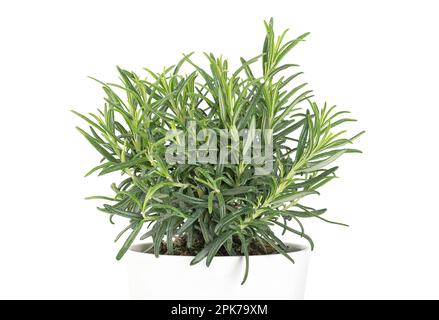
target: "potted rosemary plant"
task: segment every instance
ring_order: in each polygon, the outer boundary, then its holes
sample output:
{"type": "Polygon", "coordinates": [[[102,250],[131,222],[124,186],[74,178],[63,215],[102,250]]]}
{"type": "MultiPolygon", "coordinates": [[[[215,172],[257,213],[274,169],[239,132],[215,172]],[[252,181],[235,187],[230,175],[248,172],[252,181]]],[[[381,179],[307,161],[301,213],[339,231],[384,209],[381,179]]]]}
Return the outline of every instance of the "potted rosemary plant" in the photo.
{"type": "Polygon", "coordinates": [[[276,37],[272,20],[265,23],[266,33],[262,54],[248,60],[241,58],[239,68],[231,71],[226,59],[205,53],[208,68],[204,68],[194,62],[191,54],[185,55],[176,65],[157,73],[147,69],[147,78],[118,67],[121,84],[99,82],[106,94],[104,105],[98,112],[85,115],[72,111],[88,123],[88,129],[77,128],[99,153],[103,160],[86,175],[96,172],[101,175],[119,172],[123,177],[111,186],[115,193],[110,197],[89,197],[106,201],[99,209],[111,218],[117,216],[126,219],[126,226],[115,239],[125,238],[116,259],[121,259],[126,253],[130,268],[133,296],[137,298],[209,298],[244,299],[277,298],[286,299],[303,297],[309,251],[313,248],[313,241],[304,231],[302,219],[315,218],[327,221],[322,215],[326,209],[317,209],[303,203],[304,198],[318,193],[319,188],[334,178],[337,170],[333,162],[343,154],[361,152],[348,147],[361,133],[349,138],[339,126],[354,119],[344,118],[347,113],[327,104],[319,105],[312,100],[312,93],[305,84],[298,82],[300,74],[296,65],[283,63],[284,59],[293,48],[307,37],[308,32],[290,41],[285,40],[286,32],[276,37]],[[285,243],[280,234],[288,232],[308,240],[308,246],[285,243]],[[133,245],[137,238],[146,242],[133,245]]]}

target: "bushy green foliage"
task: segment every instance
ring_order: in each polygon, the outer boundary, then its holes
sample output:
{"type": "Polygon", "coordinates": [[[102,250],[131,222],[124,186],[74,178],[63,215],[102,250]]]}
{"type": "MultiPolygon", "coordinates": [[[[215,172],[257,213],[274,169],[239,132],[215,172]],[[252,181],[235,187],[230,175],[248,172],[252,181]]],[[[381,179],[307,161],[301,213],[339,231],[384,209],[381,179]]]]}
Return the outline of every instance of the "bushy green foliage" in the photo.
{"type": "Polygon", "coordinates": [[[249,245],[258,242],[272,248],[289,259],[286,245],[275,234],[273,228],[278,226],[284,230],[305,238],[313,245],[311,238],[305,233],[301,222],[302,218],[316,218],[328,221],[321,216],[326,210],[312,208],[301,204],[302,197],[318,193],[319,188],[334,178],[337,167],[331,166],[332,162],[345,153],[360,152],[347,147],[359,134],[351,138],[344,137],[345,131],[338,130],[338,126],[354,119],[344,118],[348,112],[324,105],[320,108],[312,99],[312,93],[304,83],[296,83],[301,74],[295,64],[284,64],[283,59],[293,48],[307,37],[307,33],[289,41],[285,40],[286,32],[275,37],[272,20],[265,24],[266,34],[262,54],[250,60],[241,59],[240,67],[230,72],[227,60],[205,53],[209,67],[205,69],[194,63],[190,53],[175,65],[159,73],[148,70],[146,78],[118,67],[121,84],[101,83],[106,95],[104,107],[86,116],[73,111],[89,124],[88,130],[78,129],[102,156],[102,162],[88,173],[98,172],[102,175],[119,171],[124,178],[120,183],[112,185],[114,197],[90,197],[107,200],[100,210],[106,213],[126,218],[129,224],[116,239],[130,232],[117,257],[122,257],[144,228],[146,232],[140,239],[152,238],[155,254],[159,255],[164,242],[168,254],[173,254],[174,237],[184,237],[188,247],[201,244],[192,263],[197,263],[205,259],[208,266],[220,249],[231,255],[246,255],[247,266],[244,281],[248,275],[249,245]],[[254,166],[241,162],[234,164],[169,164],[164,160],[168,143],[167,130],[187,130],[187,121],[194,121],[199,129],[228,130],[233,134],[243,129],[273,129],[273,171],[266,175],[255,175],[254,166]],[[183,73],[183,67],[193,71],[183,73]],[[262,69],[255,68],[262,62],[262,69]]]}

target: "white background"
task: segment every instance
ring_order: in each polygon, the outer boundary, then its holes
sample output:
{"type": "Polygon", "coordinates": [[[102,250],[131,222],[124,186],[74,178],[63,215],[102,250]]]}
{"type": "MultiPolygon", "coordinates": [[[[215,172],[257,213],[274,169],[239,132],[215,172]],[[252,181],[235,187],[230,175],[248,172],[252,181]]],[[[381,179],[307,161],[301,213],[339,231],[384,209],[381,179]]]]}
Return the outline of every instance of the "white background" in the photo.
{"type": "Polygon", "coordinates": [[[349,223],[350,229],[308,220],[305,226],[316,242],[309,273],[306,299],[407,298],[439,298],[439,218],[437,184],[439,37],[438,4],[434,1],[154,1],[2,1],[0,5],[0,128],[1,145],[0,212],[0,298],[129,298],[124,262],[117,262],[114,258],[120,244],[111,242],[122,225],[111,226],[105,215],[95,210],[96,203],[84,201],[85,196],[110,192],[109,185],[115,178],[83,178],[83,174],[100,158],[73,127],[82,123],[68,111],[73,108],[82,112],[93,111],[102,105],[102,93],[98,85],[89,79],[88,74],[107,81],[117,80],[115,64],[142,74],[142,67],[156,69],[175,63],[182,53],[210,51],[235,59],[254,56],[260,52],[264,35],[263,20],[274,16],[278,32],[289,27],[293,37],[310,30],[311,36],[288,57],[288,62],[299,63],[319,102],[327,101],[349,109],[359,121],[354,128],[368,130],[357,146],[366,152],[362,155],[349,155],[340,161],[339,179],[326,187],[317,201],[329,210],[326,217],[349,223]]]}

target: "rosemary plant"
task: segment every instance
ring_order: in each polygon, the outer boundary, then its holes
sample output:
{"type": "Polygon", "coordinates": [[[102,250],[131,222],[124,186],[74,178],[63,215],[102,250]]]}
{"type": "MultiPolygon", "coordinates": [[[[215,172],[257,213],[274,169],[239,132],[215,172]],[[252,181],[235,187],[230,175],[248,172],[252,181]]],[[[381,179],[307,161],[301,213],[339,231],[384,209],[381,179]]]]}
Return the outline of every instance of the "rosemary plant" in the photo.
{"type": "MultiPolygon", "coordinates": [[[[104,199],[107,203],[98,209],[110,215],[128,219],[127,227],[117,236],[116,240],[129,233],[117,256],[119,260],[139,236],[142,240],[152,238],[154,254],[190,254],[195,256],[192,265],[205,259],[208,266],[216,255],[242,255],[246,257],[245,282],[249,268],[249,255],[267,252],[277,252],[291,260],[286,244],[276,235],[275,226],[307,239],[313,249],[313,242],[305,232],[302,223],[303,218],[316,218],[330,222],[321,216],[327,209],[317,209],[301,204],[302,198],[317,193],[319,188],[336,177],[337,167],[331,164],[343,154],[361,152],[348,147],[362,132],[352,137],[345,137],[345,130],[338,130],[340,125],[355,120],[345,117],[348,111],[338,111],[335,106],[319,106],[312,99],[312,92],[305,83],[298,83],[301,73],[295,64],[284,64],[283,60],[290,51],[307,37],[308,33],[286,42],[286,31],[276,37],[272,20],[265,22],[266,34],[262,54],[248,60],[241,58],[239,68],[229,71],[228,61],[212,54],[205,54],[209,68],[204,69],[193,61],[190,54],[186,55],[175,65],[157,73],[147,69],[147,78],[118,67],[121,84],[99,82],[106,94],[104,106],[95,113],[85,115],[72,111],[88,124],[88,129],[77,129],[101,155],[103,160],[86,175],[97,172],[101,175],[117,172],[122,174],[121,182],[112,184],[113,197],[96,196],[89,199],[104,199]],[[182,145],[182,135],[191,135],[188,122],[195,123],[199,131],[210,130],[220,135],[226,132],[239,141],[239,132],[243,130],[254,139],[258,129],[265,133],[258,139],[262,146],[272,144],[271,172],[256,175],[257,164],[237,159],[231,160],[228,153],[222,158],[230,161],[221,162],[207,161],[191,162],[186,159],[199,153],[199,143],[195,143],[195,150],[183,149],[183,160],[167,162],[167,151],[171,144],[182,145]]],[[[250,148],[246,140],[238,143],[237,149],[241,154],[250,148]]],[[[221,143],[207,138],[213,145],[215,150],[221,143]]]]}

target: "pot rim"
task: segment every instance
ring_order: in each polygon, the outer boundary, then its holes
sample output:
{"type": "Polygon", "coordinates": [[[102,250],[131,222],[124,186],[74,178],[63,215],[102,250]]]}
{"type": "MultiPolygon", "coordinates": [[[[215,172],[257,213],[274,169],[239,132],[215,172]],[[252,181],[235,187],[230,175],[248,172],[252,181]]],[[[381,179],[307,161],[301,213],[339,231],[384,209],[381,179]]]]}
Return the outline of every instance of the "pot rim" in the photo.
{"type": "MultiPolygon", "coordinates": [[[[150,242],[145,243],[139,243],[135,244],[130,247],[129,252],[133,254],[144,254],[155,257],[153,253],[144,252],[149,249],[154,245],[150,242]]],[[[304,244],[285,243],[289,249],[288,254],[295,254],[308,252],[310,251],[310,247],[304,244]]],[[[170,259],[171,258],[188,259],[188,258],[192,259],[196,256],[186,255],[172,255],[162,254],[158,257],[170,259]]],[[[280,256],[280,253],[270,253],[272,254],[250,255],[251,258],[259,258],[273,256],[280,256]]],[[[215,259],[222,258],[245,258],[241,255],[236,255],[234,256],[215,256],[215,259]]]]}

